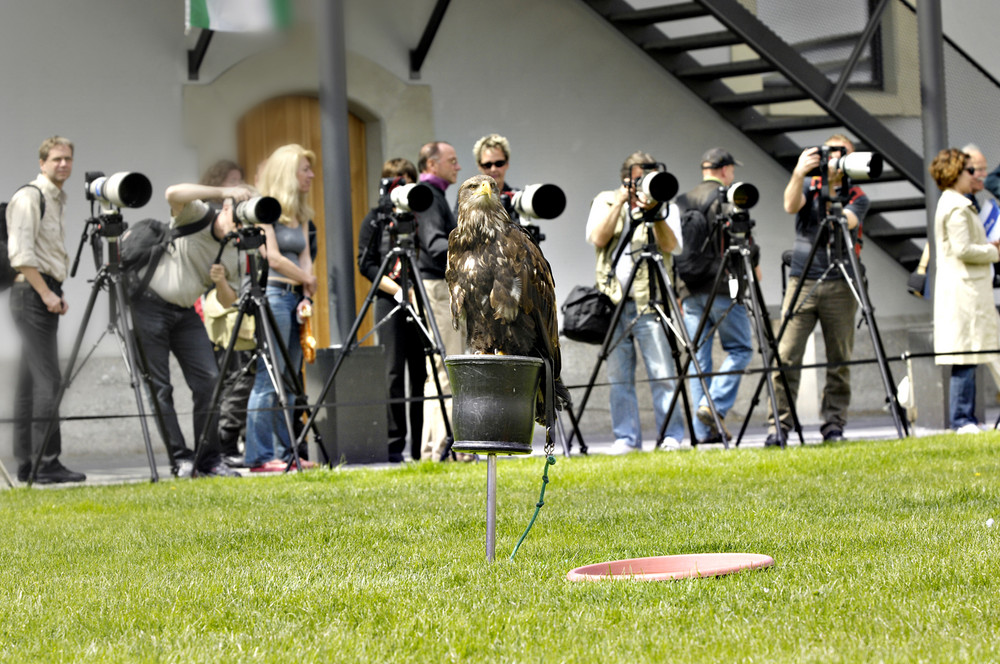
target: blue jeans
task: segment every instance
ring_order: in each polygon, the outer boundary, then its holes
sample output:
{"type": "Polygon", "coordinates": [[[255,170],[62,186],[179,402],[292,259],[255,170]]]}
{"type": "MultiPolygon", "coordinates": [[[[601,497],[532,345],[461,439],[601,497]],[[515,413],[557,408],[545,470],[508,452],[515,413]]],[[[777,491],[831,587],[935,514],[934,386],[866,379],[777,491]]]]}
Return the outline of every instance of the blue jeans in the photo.
{"type": "MultiPolygon", "coordinates": [[[[280,409],[277,392],[267,371],[264,359],[260,357],[254,384],[249,398],[246,437],[245,460],[248,466],[254,467],[276,458],[275,451],[280,450],[280,459],[291,460],[291,438],[285,420],[284,411],[280,409]]],[[[287,348],[293,372],[301,371],[302,358],[299,331],[300,326],[296,318],[295,310],[301,298],[299,294],[282,288],[268,285],[265,292],[267,300],[274,315],[277,327],[275,331],[287,348]]],[[[286,370],[280,351],[275,348],[276,364],[274,368],[279,377],[284,377],[286,370]]],[[[292,406],[294,396],[286,380],[285,385],[286,396],[292,406]]],[[[264,334],[263,329],[258,328],[258,334],[264,334]]]]}
{"type": "Polygon", "coordinates": [[[949,402],[950,422],[952,429],[957,429],[967,424],[978,424],[975,414],[976,388],[976,371],[977,365],[953,365],[951,369],[949,402]]]}
{"type": "Polygon", "coordinates": [[[173,353],[192,392],[193,411],[193,430],[196,441],[200,441],[204,432],[207,447],[202,453],[199,470],[207,471],[218,463],[219,457],[217,427],[212,427],[206,432],[212,414],[208,410],[218,375],[218,371],[213,349],[202,322],[193,307],[184,308],[166,302],[150,291],[135,299],[133,306],[133,318],[136,332],[145,356],[152,389],[152,398],[156,399],[163,417],[165,441],[175,461],[194,457],[192,450],[186,446],[174,407],[170,377],[169,354],[173,353]]]}
{"type": "MultiPolygon", "coordinates": [[[[731,303],[730,297],[718,294],[713,301],[700,339],[696,340],[695,336],[710,295],[706,294],[693,294],[683,300],[685,328],[697,348],[696,356],[699,367],[704,374],[713,371],[712,346],[713,337],[707,336],[716,324],[721,345],[727,356],[719,368],[719,372],[742,371],[749,364],[753,353],[750,322],[744,305],[737,303],[726,313],[731,303]]],[[[739,374],[706,377],[710,395],[720,418],[724,418],[735,402],[741,379],[739,374]]],[[[693,409],[708,404],[700,379],[691,379],[689,383],[693,409]]],[[[696,418],[693,423],[695,436],[700,440],[707,438],[712,432],[696,418]]],[[[696,373],[693,361],[688,369],[690,374],[696,373]]]]}
{"type": "MultiPolygon", "coordinates": [[[[617,442],[622,441],[632,447],[641,448],[642,442],[638,404],[635,385],[636,341],[642,354],[650,385],[657,429],[657,435],[662,425],[673,394],[675,381],[669,380],[676,375],[669,343],[655,313],[648,313],[638,316],[634,301],[628,300],[625,305],[614,334],[615,341],[620,338],[629,322],[636,320],[630,336],[616,345],[610,353],[607,362],[607,372],[610,383],[610,411],[613,434],[617,442]]],[[[679,441],[683,439],[684,431],[679,402],[675,407],[664,435],[679,441]]]]}

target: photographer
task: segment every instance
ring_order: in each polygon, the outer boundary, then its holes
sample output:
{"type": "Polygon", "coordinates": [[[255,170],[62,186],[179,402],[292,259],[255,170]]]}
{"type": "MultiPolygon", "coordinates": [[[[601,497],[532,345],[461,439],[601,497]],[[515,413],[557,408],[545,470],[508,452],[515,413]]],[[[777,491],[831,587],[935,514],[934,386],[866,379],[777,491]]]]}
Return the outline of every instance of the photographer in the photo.
{"type": "MultiPolygon", "coordinates": [[[[730,301],[737,296],[730,291],[730,280],[738,277],[727,272],[713,295],[712,288],[730,238],[721,218],[724,191],[734,182],[736,165],[742,166],[729,152],[721,148],[713,148],[705,153],[701,161],[703,181],[691,191],[678,197],[675,201],[682,212],[683,253],[676,259],[679,274],[678,293],[682,301],[685,327],[696,348],[698,364],[703,372],[711,372],[713,368],[712,350],[714,331],[718,331],[721,346],[727,355],[719,370],[723,375],[707,377],[709,393],[725,430],[724,418],[735,402],[741,379],[741,375],[724,373],[742,371],[752,359],[752,331],[745,306],[738,302],[730,308],[730,301]],[[711,304],[700,338],[694,338],[710,300],[711,304]],[[689,209],[701,214],[688,214],[689,209]]],[[[690,380],[691,400],[696,407],[693,437],[701,443],[721,440],[700,380],[690,380]]],[[[751,256],[756,270],[759,248],[751,243],[751,256]]],[[[753,242],[748,232],[746,240],[753,242]]]]}
{"type": "MultiPolygon", "coordinates": [[[[418,324],[402,310],[387,318],[397,305],[411,294],[402,292],[399,282],[403,265],[398,258],[396,264],[389,266],[388,274],[381,276],[376,293],[375,319],[384,322],[379,328],[378,339],[385,349],[386,359],[386,378],[391,402],[388,406],[388,442],[390,462],[403,462],[407,433],[407,411],[409,415],[412,459],[416,460],[421,458],[421,436],[423,421],[423,403],[417,400],[407,404],[407,371],[409,375],[409,397],[421,397],[427,376],[423,337],[418,324]]],[[[380,205],[370,211],[362,223],[358,239],[358,269],[370,282],[378,277],[383,259],[393,249],[392,227],[395,222],[392,216],[390,200],[380,200],[380,205]]],[[[386,160],[382,170],[382,180],[398,178],[400,184],[414,183],[417,179],[417,172],[412,162],[402,158],[386,160]]],[[[406,277],[412,285],[413,274],[406,277]]],[[[389,198],[387,190],[382,198],[389,198]]]]}
{"type": "MultiPolygon", "coordinates": [[[[818,321],[823,332],[827,362],[840,365],[827,367],[821,407],[822,422],[821,431],[824,441],[842,441],[851,394],[849,363],[852,356],[857,302],[843,274],[836,270],[826,274],[830,263],[828,250],[830,209],[818,209],[824,193],[827,200],[836,200],[842,193],[846,197],[843,212],[848,229],[857,232],[871,203],[859,186],[840,192],[844,174],[832,164],[821,164],[821,150],[812,146],[801,153],[784,192],[784,209],[795,216],[795,236],[788,282],[782,309],[783,317],[791,316],[778,347],[781,363],[794,367],[800,366],[808,339],[818,321]],[[802,274],[811,249],[816,241],[821,243],[807,274],[802,274]],[[801,296],[807,298],[794,303],[790,301],[800,280],[804,280],[801,296]],[[822,177],[817,174],[820,167],[828,171],[828,192],[822,192],[822,177]]],[[[792,426],[788,400],[796,400],[800,377],[800,370],[785,372],[790,394],[786,394],[781,382],[775,384],[780,423],[771,422],[766,446],[779,446],[792,426]]],[[[823,144],[834,149],[833,154],[849,154],[854,151],[853,143],[845,136],[836,133],[823,144]]]]}
{"type": "MultiPolygon", "coordinates": [[[[497,184],[500,194],[500,199],[512,220],[517,221],[517,214],[513,207],[511,198],[515,191],[505,180],[506,173],[510,165],[510,145],[508,139],[496,133],[481,137],[473,146],[473,153],[476,164],[481,173],[493,177],[497,184]]],[[[456,203],[456,216],[457,214],[457,201],[456,203]]]]}
{"type": "Polygon", "coordinates": [[[65,248],[64,208],[68,196],[62,188],[72,173],[74,152],[73,143],[64,137],[54,136],[43,141],[39,150],[39,174],[29,185],[21,188],[13,195],[6,210],[9,261],[18,274],[10,292],[10,307],[13,320],[22,340],[14,403],[14,455],[18,463],[17,477],[20,482],[28,481],[34,459],[44,441],[50,425],[54,427],[34,480],[41,484],[85,481],[85,474],[70,470],[60,463],[61,443],[57,398],[62,380],[58,356],[58,330],[60,319],[70,308],[63,295],[62,286],[69,272],[69,257],[65,248]]]}
{"type": "MultiPolygon", "coordinates": [[[[618,189],[601,192],[593,202],[586,228],[588,241],[595,246],[597,287],[617,305],[626,297],[626,303],[614,333],[617,340],[634,321],[630,336],[620,341],[609,354],[607,368],[610,386],[610,414],[615,441],[611,453],[618,455],[642,450],[642,441],[638,404],[635,386],[636,342],[642,354],[650,382],[657,429],[661,428],[673,394],[675,370],[669,342],[660,324],[657,312],[649,306],[651,300],[666,295],[652,292],[652,278],[645,262],[640,262],[631,292],[624,293],[623,288],[636,260],[649,239],[647,223],[635,223],[633,232],[633,213],[641,216],[660,207],[659,202],[637,194],[636,183],[645,175],[656,170],[660,164],[646,152],[635,152],[626,159],[621,168],[620,179],[623,183],[618,189]],[[620,242],[629,243],[616,266],[612,264],[620,242]]],[[[658,218],[650,222],[653,238],[669,272],[672,253],[680,253],[680,232],[675,206],[671,206],[669,219],[658,218]]],[[[678,449],[684,433],[679,409],[675,408],[661,448],[668,450],[678,449]]]]}
{"type": "Polygon", "coordinates": [[[168,354],[173,353],[192,392],[194,436],[199,441],[212,416],[203,409],[211,400],[218,372],[215,356],[203,324],[193,306],[204,291],[214,285],[222,306],[229,306],[235,301],[238,278],[237,249],[231,244],[226,245],[221,264],[213,263],[226,234],[234,229],[231,201],[241,201],[251,197],[251,189],[244,187],[216,187],[194,184],[178,184],[167,188],[165,197],[171,208],[171,228],[197,223],[206,224],[204,228],[192,234],[176,239],[160,259],[145,291],[136,296],[133,308],[134,323],[145,353],[153,391],[163,416],[167,442],[175,462],[175,471],[178,477],[207,476],[238,476],[222,460],[217,431],[208,431],[207,447],[201,454],[198,468],[194,467],[194,452],[186,446],[174,408],[168,354]],[[205,200],[227,200],[220,212],[215,212],[205,200]]]}

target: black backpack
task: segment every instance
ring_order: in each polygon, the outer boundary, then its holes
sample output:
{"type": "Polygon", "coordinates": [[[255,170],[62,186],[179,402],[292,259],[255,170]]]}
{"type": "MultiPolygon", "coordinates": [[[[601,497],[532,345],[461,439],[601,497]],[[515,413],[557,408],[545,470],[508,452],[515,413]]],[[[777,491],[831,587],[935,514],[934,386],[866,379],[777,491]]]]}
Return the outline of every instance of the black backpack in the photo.
{"type": "MultiPolygon", "coordinates": [[[[11,265],[8,250],[8,238],[9,238],[6,218],[7,202],[2,202],[0,205],[0,291],[5,290],[11,287],[18,273],[11,265]]],[[[32,184],[25,184],[17,190],[30,187],[38,191],[40,199],[40,218],[44,217],[46,205],[44,194],[38,187],[32,184]]]]}
{"type": "Polygon", "coordinates": [[[217,215],[211,210],[205,217],[196,222],[172,229],[168,224],[154,219],[145,219],[130,225],[120,238],[120,267],[126,279],[126,285],[129,297],[134,298],[146,290],[162,256],[174,240],[199,232],[212,223],[217,215]]]}
{"type": "Polygon", "coordinates": [[[689,289],[698,290],[712,283],[718,270],[720,262],[720,254],[709,243],[717,241],[717,236],[709,240],[712,235],[712,225],[702,210],[697,208],[684,210],[681,217],[681,226],[683,242],[682,254],[673,258],[677,273],[689,289]]]}

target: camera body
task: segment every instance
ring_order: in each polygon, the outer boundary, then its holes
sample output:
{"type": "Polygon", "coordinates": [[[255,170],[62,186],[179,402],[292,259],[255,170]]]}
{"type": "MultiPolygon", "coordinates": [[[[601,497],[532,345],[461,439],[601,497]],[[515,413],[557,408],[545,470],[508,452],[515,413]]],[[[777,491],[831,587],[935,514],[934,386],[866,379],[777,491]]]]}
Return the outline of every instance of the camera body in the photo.
{"type": "Polygon", "coordinates": [[[749,210],[756,205],[759,200],[759,191],[753,184],[741,182],[736,182],[727,187],[719,186],[719,198],[720,204],[718,220],[730,238],[744,239],[755,225],[755,221],[750,217],[749,210]]]}
{"type": "Polygon", "coordinates": [[[830,169],[826,173],[833,172],[840,173],[854,181],[867,181],[879,178],[882,174],[884,163],[882,156],[874,152],[853,152],[848,154],[846,146],[838,145],[823,145],[815,147],[820,156],[820,166],[808,174],[814,176],[826,176],[822,169],[824,164],[830,169]]]}
{"type": "Polygon", "coordinates": [[[380,179],[379,198],[379,207],[385,209],[390,212],[394,210],[406,213],[427,211],[433,204],[433,193],[428,185],[421,183],[406,183],[404,177],[398,176],[394,178],[384,178],[380,179]]]}

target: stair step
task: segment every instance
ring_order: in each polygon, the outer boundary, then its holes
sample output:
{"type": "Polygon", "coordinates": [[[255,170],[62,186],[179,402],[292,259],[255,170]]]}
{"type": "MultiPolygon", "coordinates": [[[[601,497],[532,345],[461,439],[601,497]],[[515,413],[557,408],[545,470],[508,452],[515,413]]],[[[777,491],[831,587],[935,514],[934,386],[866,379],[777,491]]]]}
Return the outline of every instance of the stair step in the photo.
{"type": "Polygon", "coordinates": [[[908,198],[873,200],[869,210],[869,214],[905,211],[918,210],[922,210],[926,208],[926,202],[924,197],[914,197],[908,198]]]}
{"type": "Polygon", "coordinates": [[[628,12],[622,12],[608,15],[608,20],[619,27],[636,27],[653,25],[660,22],[665,22],[706,16],[710,13],[701,5],[695,2],[688,2],[628,12]]]}
{"type": "Polygon", "coordinates": [[[675,75],[681,78],[696,80],[714,80],[723,78],[766,73],[774,71],[774,66],[766,60],[760,59],[749,59],[713,65],[703,65],[676,71],[675,75]]]}
{"type": "Polygon", "coordinates": [[[653,52],[663,54],[668,54],[725,46],[731,46],[744,43],[738,36],[728,31],[710,33],[704,33],[678,38],[667,38],[652,40],[641,46],[648,52],[653,52]]]}
{"type": "Polygon", "coordinates": [[[747,133],[775,134],[789,132],[841,127],[843,125],[836,119],[827,115],[817,115],[813,116],[776,116],[766,117],[744,124],[740,128],[747,133]]]}
{"type": "Polygon", "coordinates": [[[799,88],[789,86],[782,88],[775,88],[747,93],[736,93],[714,97],[708,101],[713,105],[718,105],[742,107],[804,100],[810,97],[799,88]]]}
{"type": "Polygon", "coordinates": [[[926,238],[926,228],[922,226],[910,227],[893,227],[888,224],[873,228],[865,227],[865,234],[873,239],[900,240],[910,240],[926,238]]]}

